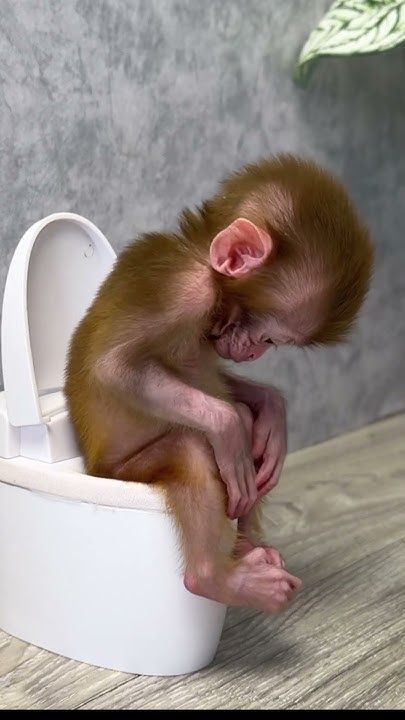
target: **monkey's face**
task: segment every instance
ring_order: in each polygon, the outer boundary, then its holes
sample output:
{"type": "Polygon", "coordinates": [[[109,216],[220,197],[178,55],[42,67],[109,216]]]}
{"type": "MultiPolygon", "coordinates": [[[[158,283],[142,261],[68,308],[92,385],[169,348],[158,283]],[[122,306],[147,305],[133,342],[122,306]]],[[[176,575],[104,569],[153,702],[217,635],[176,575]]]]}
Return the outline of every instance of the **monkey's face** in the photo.
{"type": "MultiPolygon", "coordinates": [[[[284,296],[277,312],[263,312],[259,315],[252,311],[248,293],[245,307],[238,307],[237,291],[233,296],[232,282],[243,276],[247,277],[271,259],[273,244],[269,234],[245,218],[238,218],[215,237],[211,244],[210,258],[213,269],[221,275],[233,279],[224,294],[226,299],[221,312],[219,321],[214,322],[211,331],[211,339],[218,354],[223,358],[237,362],[254,361],[263,355],[272,346],[291,344],[303,345],[313,333],[319,322],[319,293],[317,284],[310,279],[307,290],[303,292],[301,287],[294,288],[292,278],[290,291],[284,296]]],[[[271,289],[269,286],[269,306],[274,305],[271,299],[271,289]]],[[[257,289],[252,287],[251,295],[257,294],[257,289]]],[[[299,285],[304,286],[301,277],[299,285]]],[[[264,296],[264,305],[268,304],[264,296]]]]}
{"type": "Polygon", "coordinates": [[[221,327],[217,325],[212,336],[214,347],[220,357],[238,362],[254,361],[262,356],[269,348],[284,345],[302,345],[305,341],[303,336],[295,327],[295,318],[293,313],[277,317],[271,314],[256,316],[241,311],[238,319],[231,318],[221,327]]]}
{"type": "Polygon", "coordinates": [[[214,346],[216,351],[220,357],[238,362],[252,361],[257,359],[265,353],[271,343],[269,339],[259,339],[256,334],[252,335],[252,328],[244,326],[238,323],[233,323],[219,336],[214,339],[214,346]]]}

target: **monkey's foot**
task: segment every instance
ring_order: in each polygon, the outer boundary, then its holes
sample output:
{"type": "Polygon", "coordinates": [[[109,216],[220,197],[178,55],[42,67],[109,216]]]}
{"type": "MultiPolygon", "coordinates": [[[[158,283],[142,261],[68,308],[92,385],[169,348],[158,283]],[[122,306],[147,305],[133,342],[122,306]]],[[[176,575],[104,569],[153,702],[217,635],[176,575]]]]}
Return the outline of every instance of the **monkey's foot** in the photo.
{"type": "Polygon", "coordinates": [[[206,564],[203,571],[199,573],[186,572],[184,581],[187,589],[194,593],[228,605],[251,607],[269,613],[280,611],[292,600],[296,592],[301,586],[301,580],[287,572],[284,568],[269,564],[265,548],[257,547],[242,557],[234,564],[229,567],[215,570],[206,564]]]}
{"type": "Polygon", "coordinates": [[[241,558],[256,548],[261,547],[266,553],[266,559],[268,563],[280,567],[285,568],[285,562],[281,554],[276,548],[263,544],[259,545],[254,543],[246,537],[242,537],[238,538],[236,546],[236,556],[241,558]]]}

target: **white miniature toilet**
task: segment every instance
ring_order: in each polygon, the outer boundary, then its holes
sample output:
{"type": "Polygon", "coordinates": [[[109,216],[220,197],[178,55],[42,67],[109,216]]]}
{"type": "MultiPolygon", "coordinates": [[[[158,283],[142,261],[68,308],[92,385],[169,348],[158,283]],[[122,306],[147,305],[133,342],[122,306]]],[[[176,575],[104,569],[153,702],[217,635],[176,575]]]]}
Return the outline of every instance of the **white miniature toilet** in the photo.
{"type": "Polygon", "coordinates": [[[192,595],[183,587],[182,562],[175,529],[159,492],[149,486],[89,476],[82,472],[83,467],[68,418],[62,389],[66,351],[71,334],[115,260],[115,253],[100,230],[83,217],[69,213],[57,213],[37,222],[25,233],[14,254],[7,277],[2,316],[2,360],[5,391],[0,394],[0,628],[21,639],[70,658],[125,672],[156,675],[174,675],[195,671],[210,663],[216,652],[227,608],[217,603],[192,595]]]}

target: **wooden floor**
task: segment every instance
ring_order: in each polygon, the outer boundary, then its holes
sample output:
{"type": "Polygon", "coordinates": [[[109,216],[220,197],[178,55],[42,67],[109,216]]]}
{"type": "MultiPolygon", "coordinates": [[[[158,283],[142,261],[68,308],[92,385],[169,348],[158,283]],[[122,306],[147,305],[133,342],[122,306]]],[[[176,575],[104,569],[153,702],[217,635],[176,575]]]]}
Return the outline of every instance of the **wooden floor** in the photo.
{"type": "Polygon", "coordinates": [[[327,443],[295,453],[289,457],[280,488],[274,492],[268,505],[268,537],[284,552],[289,568],[304,580],[304,587],[294,604],[280,616],[268,617],[251,611],[229,610],[226,627],[216,659],[210,667],[193,675],[174,678],[154,678],[128,675],[96,668],[61,658],[0,633],[0,708],[61,708],[208,709],[335,708],[405,708],[405,415],[392,418],[327,443]]]}

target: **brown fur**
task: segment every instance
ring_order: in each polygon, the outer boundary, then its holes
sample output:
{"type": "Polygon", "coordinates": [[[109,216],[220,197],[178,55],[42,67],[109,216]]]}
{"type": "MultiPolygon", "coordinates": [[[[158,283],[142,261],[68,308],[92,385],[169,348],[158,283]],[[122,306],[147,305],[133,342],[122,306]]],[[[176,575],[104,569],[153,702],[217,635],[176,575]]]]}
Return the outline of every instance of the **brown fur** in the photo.
{"type": "Polygon", "coordinates": [[[177,377],[215,397],[229,399],[229,390],[219,371],[217,359],[208,338],[213,322],[233,303],[254,314],[278,309],[282,300],[295,301],[313,289],[322,301],[323,322],[310,340],[316,343],[337,341],[344,337],[355,319],[367,290],[374,253],[367,232],[342,187],[330,174],[311,163],[286,155],[247,167],[224,181],[217,195],[196,211],[184,210],[178,234],[147,233],[123,251],[73,336],[67,361],[65,391],[69,410],[88,473],[160,484],[164,487],[169,505],[179,521],[188,558],[193,555],[193,515],[200,512],[203,519],[198,544],[204,539],[204,527],[212,529],[212,517],[216,518],[224,533],[230,529],[225,512],[224,493],[210,448],[199,434],[151,417],[137,400],[136,389],[131,380],[132,369],[151,362],[161,363],[177,377]],[[209,264],[209,246],[215,235],[241,215],[269,232],[276,246],[276,253],[265,266],[242,278],[227,278],[214,271],[209,264]],[[129,390],[121,394],[101,381],[98,371],[104,364],[114,373],[122,373],[129,390]]]}
{"type": "Polygon", "coordinates": [[[281,155],[246,167],[232,175],[221,184],[218,194],[212,199],[204,203],[199,211],[184,210],[180,227],[184,236],[191,239],[196,246],[207,249],[212,238],[238,216],[245,217],[268,231],[276,244],[277,256],[269,259],[268,265],[245,279],[224,279],[223,284],[241,303],[258,312],[279,307],[279,300],[290,295],[292,285],[299,285],[300,279],[314,275],[314,269],[327,288],[324,300],[328,310],[325,314],[323,326],[311,340],[317,344],[333,344],[345,339],[356,318],[368,289],[375,254],[367,229],[360,219],[343,186],[332,174],[312,162],[289,155],[281,155]]]}

